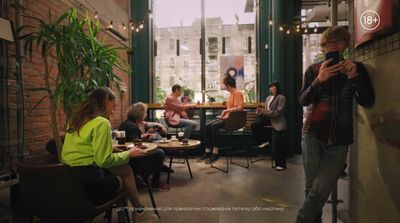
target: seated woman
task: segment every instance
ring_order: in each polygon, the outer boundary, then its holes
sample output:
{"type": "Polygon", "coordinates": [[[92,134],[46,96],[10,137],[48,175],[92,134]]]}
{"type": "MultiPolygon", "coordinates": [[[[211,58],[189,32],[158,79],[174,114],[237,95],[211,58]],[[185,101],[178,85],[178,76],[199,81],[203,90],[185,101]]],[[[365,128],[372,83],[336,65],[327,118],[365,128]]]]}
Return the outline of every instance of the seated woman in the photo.
{"type": "Polygon", "coordinates": [[[132,169],[128,164],[130,158],[144,156],[143,150],[135,147],[123,152],[117,153],[113,153],[111,132],[111,126],[108,118],[112,114],[116,104],[116,96],[113,91],[106,87],[102,87],[95,90],[90,93],[87,98],[78,108],[74,114],[68,126],[62,150],[61,158],[61,162],[72,167],[89,197],[96,204],[100,204],[105,202],[111,198],[115,192],[125,186],[127,190],[129,199],[134,209],[132,216],[135,222],[157,222],[157,217],[150,212],[145,210],[138,197],[136,186],[132,169]],[[112,175],[104,176],[104,170],[109,171],[112,175]]]}
{"type": "Polygon", "coordinates": [[[236,89],[236,82],[234,78],[227,72],[223,80],[223,84],[226,86],[226,90],[230,93],[230,95],[227,101],[227,109],[223,110],[220,118],[211,121],[207,124],[205,129],[206,141],[206,148],[205,152],[199,160],[206,160],[206,164],[212,163],[219,159],[219,149],[216,145],[216,139],[219,129],[224,128],[225,122],[228,118],[230,113],[234,111],[242,111],[244,102],[243,96],[241,92],[236,89]]]}
{"type": "MultiPolygon", "coordinates": [[[[127,119],[122,123],[120,125],[118,129],[121,131],[125,131],[127,141],[132,141],[140,139],[140,140],[150,142],[161,139],[162,138],[159,132],[156,131],[156,129],[160,129],[162,134],[166,134],[166,128],[162,124],[154,122],[148,122],[144,121],[147,115],[147,108],[145,104],[139,102],[130,106],[127,115],[127,119]]],[[[134,170],[144,170],[148,171],[153,175],[152,180],[152,187],[159,191],[169,191],[170,189],[168,185],[160,182],[160,173],[163,168],[167,168],[169,167],[164,167],[163,163],[165,156],[164,150],[158,149],[149,155],[144,157],[139,157],[131,159],[129,163],[134,170]]]]}

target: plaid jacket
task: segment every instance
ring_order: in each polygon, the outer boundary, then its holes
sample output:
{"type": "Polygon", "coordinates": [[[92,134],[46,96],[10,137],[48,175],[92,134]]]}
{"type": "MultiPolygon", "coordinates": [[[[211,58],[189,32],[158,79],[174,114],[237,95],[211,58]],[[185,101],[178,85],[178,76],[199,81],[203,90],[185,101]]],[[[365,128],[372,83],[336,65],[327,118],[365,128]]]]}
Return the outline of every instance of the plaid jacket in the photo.
{"type": "Polygon", "coordinates": [[[359,62],[355,62],[357,66],[357,70],[358,76],[349,80],[345,74],[339,74],[332,77],[324,83],[320,83],[316,80],[321,64],[316,64],[309,66],[304,75],[303,86],[299,98],[300,104],[307,107],[302,133],[312,135],[327,145],[350,145],[353,141],[353,99],[354,95],[358,104],[365,107],[370,107],[374,104],[375,98],[374,91],[371,85],[368,73],[364,65],[359,62]]]}

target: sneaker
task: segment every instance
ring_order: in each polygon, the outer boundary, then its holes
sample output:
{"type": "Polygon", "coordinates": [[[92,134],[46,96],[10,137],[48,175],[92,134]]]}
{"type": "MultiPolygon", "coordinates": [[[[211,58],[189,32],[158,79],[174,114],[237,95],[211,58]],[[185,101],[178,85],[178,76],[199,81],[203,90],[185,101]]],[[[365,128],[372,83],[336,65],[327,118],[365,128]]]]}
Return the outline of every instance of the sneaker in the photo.
{"type": "Polygon", "coordinates": [[[156,191],[162,192],[166,192],[170,190],[170,189],[169,185],[161,182],[156,182],[158,183],[152,184],[152,189],[156,191]]]}
{"type": "Polygon", "coordinates": [[[210,152],[206,153],[204,153],[203,156],[198,159],[198,161],[203,161],[207,159],[211,156],[212,153],[210,152]]]}
{"type": "Polygon", "coordinates": [[[264,148],[268,146],[269,144],[269,142],[264,142],[266,143],[263,143],[259,145],[258,144],[258,148],[264,148]]]}
{"type": "Polygon", "coordinates": [[[132,214],[133,223],[154,223],[158,222],[158,217],[154,214],[151,212],[147,210],[144,210],[140,213],[134,211],[132,214]]]}
{"type": "Polygon", "coordinates": [[[217,154],[212,153],[209,158],[205,163],[208,164],[210,164],[214,162],[219,159],[219,155],[217,154]]]}
{"type": "Polygon", "coordinates": [[[174,173],[174,170],[169,168],[168,166],[163,164],[161,168],[161,171],[164,172],[169,173],[167,172],[174,173]]]}
{"type": "Polygon", "coordinates": [[[276,168],[276,171],[282,171],[286,169],[286,168],[280,166],[276,166],[275,170],[276,168]]]}

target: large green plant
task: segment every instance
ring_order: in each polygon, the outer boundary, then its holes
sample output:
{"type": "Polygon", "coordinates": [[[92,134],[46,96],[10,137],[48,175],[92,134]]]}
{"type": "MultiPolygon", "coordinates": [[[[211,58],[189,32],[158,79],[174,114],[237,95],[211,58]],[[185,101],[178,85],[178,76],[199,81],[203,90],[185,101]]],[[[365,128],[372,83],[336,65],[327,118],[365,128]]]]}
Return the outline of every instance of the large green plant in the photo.
{"type": "Polygon", "coordinates": [[[129,67],[126,62],[119,57],[118,52],[119,48],[104,44],[96,38],[100,30],[98,20],[96,23],[87,16],[83,19],[79,19],[75,10],[72,9],[53,20],[49,11],[49,23],[35,17],[25,16],[28,18],[35,20],[39,23],[39,27],[25,26],[21,30],[35,30],[19,38],[25,40],[24,51],[31,59],[34,46],[40,51],[44,66],[44,73],[40,74],[44,81],[44,87],[31,89],[35,91],[44,91],[48,94],[40,99],[34,108],[42,101],[46,98],[50,98],[50,107],[52,127],[52,132],[56,142],[59,158],[62,145],[60,138],[56,116],[62,104],[68,120],[76,106],[85,99],[90,91],[102,86],[109,85],[120,89],[121,80],[115,72],[117,70],[127,73],[129,67]],[[58,69],[53,72],[54,64],[58,69]]]}

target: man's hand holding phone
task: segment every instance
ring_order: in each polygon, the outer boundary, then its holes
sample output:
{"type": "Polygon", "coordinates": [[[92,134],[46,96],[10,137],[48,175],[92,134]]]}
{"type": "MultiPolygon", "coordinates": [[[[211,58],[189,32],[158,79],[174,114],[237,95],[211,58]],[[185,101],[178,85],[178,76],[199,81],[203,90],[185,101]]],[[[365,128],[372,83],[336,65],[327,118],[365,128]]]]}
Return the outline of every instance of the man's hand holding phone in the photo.
{"type": "Polygon", "coordinates": [[[347,75],[348,79],[351,79],[357,76],[358,75],[357,71],[357,67],[355,63],[353,61],[349,60],[344,60],[339,63],[343,66],[342,67],[341,73],[347,75]]]}
{"type": "Polygon", "coordinates": [[[343,68],[342,63],[340,63],[340,59],[339,52],[337,51],[330,51],[332,52],[327,52],[325,55],[325,62],[323,62],[320,68],[317,78],[320,83],[322,83],[326,81],[333,76],[337,75],[343,68]]]}
{"type": "Polygon", "coordinates": [[[322,83],[326,81],[333,76],[337,75],[340,70],[342,69],[342,65],[340,63],[335,65],[330,66],[328,67],[329,62],[333,61],[331,60],[333,59],[328,59],[327,61],[323,62],[319,70],[319,74],[318,74],[317,78],[320,83],[322,83]]]}

